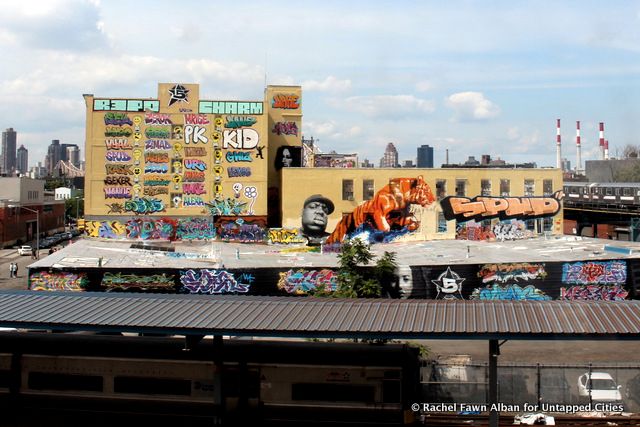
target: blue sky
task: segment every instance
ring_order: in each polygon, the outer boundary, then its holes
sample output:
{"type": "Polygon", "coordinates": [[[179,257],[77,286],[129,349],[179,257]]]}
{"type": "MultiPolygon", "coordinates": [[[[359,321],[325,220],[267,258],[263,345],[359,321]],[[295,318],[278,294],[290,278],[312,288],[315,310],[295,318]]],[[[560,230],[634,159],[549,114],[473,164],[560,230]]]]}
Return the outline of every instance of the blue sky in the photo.
{"type": "Polygon", "coordinates": [[[540,166],[555,166],[555,118],[562,119],[563,155],[575,165],[575,120],[582,121],[583,160],[598,157],[598,123],[603,121],[612,157],[628,144],[640,145],[640,1],[247,1],[160,1],[0,0],[0,128],[16,128],[19,143],[28,147],[31,165],[42,159],[52,138],[84,146],[85,111],[82,93],[118,97],[156,97],[158,82],[200,83],[201,99],[262,100],[265,78],[268,84],[300,84],[303,89],[303,135],[318,139],[321,150],[357,154],[377,164],[388,141],[397,145],[401,160],[416,158],[416,147],[425,143],[435,147],[435,163],[442,164],[448,147],[451,162],[462,162],[470,155],[489,154],[513,162],[535,161],[540,166]]]}

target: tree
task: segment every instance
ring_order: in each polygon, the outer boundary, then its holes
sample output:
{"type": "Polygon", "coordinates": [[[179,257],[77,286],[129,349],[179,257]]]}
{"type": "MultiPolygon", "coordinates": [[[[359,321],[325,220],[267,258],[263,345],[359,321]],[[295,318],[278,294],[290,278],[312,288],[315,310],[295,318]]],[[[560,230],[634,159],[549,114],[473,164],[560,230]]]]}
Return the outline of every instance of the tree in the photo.
{"type": "Polygon", "coordinates": [[[368,272],[361,268],[362,265],[367,265],[376,257],[371,251],[369,245],[360,239],[354,239],[342,243],[338,259],[339,266],[336,291],[332,292],[321,287],[312,295],[319,296],[328,296],[344,298],[378,298],[382,296],[384,287],[389,287],[395,279],[395,271],[397,266],[395,260],[395,253],[385,252],[377,261],[372,271],[368,272]]]}
{"type": "Polygon", "coordinates": [[[640,157],[640,148],[631,144],[627,144],[624,148],[623,151],[623,157],[628,159],[629,158],[636,158],[640,157]]]}

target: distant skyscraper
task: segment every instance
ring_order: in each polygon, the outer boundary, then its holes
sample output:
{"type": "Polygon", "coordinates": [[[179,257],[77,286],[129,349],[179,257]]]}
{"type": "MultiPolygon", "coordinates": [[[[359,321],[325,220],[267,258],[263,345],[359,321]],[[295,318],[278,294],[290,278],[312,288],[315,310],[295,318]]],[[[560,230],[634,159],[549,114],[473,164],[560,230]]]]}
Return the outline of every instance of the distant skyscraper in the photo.
{"type": "Polygon", "coordinates": [[[17,151],[17,159],[16,164],[17,162],[16,168],[19,174],[23,175],[28,173],[28,150],[22,144],[17,151]]]}
{"type": "Polygon", "coordinates": [[[45,167],[49,176],[54,176],[54,171],[58,163],[62,158],[62,149],[59,140],[52,140],[52,143],[48,146],[47,154],[45,160],[45,167]]]}
{"type": "Polygon", "coordinates": [[[423,145],[417,148],[417,168],[433,168],[434,163],[433,160],[433,148],[428,145],[423,145]]]}
{"type": "Polygon", "coordinates": [[[17,134],[13,128],[7,128],[2,134],[2,154],[3,158],[2,167],[2,174],[12,175],[16,168],[16,150],[17,134]]]}
{"type": "Polygon", "coordinates": [[[67,161],[71,163],[74,166],[78,168],[80,167],[80,151],[77,145],[74,144],[70,146],[67,146],[66,151],[66,157],[67,161]]]}
{"type": "Polygon", "coordinates": [[[385,168],[392,168],[399,167],[398,157],[398,153],[393,143],[388,143],[388,144],[385,150],[384,156],[380,162],[380,167],[385,168]]]}
{"type": "Polygon", "coordinates": [[[72,152],[68,149],[79,149],[77,144],[61,144],[60,147],[61,152],[60,156],[60,160],[67,162],[67,161],[71,160],[69,157],[69,153],[71,153],[72,152]]]}

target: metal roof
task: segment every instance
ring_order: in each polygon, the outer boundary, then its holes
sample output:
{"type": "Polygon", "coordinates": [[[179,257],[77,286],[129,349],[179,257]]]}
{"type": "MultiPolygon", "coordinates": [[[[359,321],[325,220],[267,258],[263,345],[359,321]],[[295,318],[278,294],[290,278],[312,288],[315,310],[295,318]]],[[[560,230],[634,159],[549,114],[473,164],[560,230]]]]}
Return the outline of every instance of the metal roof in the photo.
{"type": "Polygon", "coordinates": [[[137,332],[188,335],[231,335],[240,336],[423,339],[427,338],[482,339],[640,339],[640,301],[496,301],[348,299],[301,297],[283,297],[89,293],[17,291],[1,291],[0,296],[0,327],[69,331],[137,332]]]}

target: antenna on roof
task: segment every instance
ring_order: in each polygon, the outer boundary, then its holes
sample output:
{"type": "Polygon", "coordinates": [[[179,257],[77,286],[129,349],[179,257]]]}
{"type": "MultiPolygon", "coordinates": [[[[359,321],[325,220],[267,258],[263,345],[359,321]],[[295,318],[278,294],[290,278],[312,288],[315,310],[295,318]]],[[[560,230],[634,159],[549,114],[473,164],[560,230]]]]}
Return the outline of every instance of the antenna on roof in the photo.
{"type": "Polygon", "coordinates": [[[267,76],[268,58],[268,52],[265,52],[265,58],[264,75],[264,86],[266,89],[267,85],[267,76]]]}

